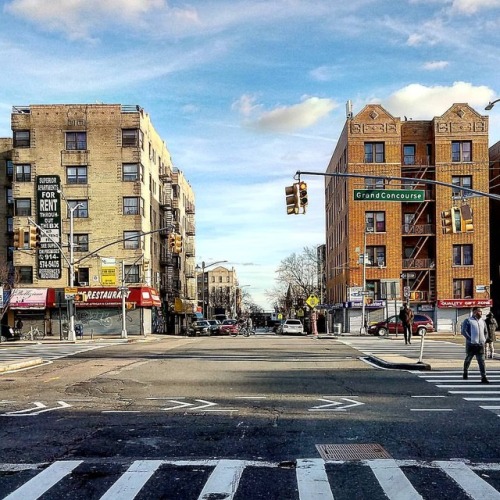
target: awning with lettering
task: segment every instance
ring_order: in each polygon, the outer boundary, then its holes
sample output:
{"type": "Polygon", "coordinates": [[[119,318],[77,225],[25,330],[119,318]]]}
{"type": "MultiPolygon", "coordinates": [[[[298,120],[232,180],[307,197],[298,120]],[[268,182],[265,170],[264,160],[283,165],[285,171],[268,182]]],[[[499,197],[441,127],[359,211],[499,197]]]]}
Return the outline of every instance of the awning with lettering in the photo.
{"type": "Polygon", "coordinates": [[[12,309],[22,309],[43,310],[46,308],[47,288],[17,288],[12,291],[10,299],[9,306],[12,309]]]}

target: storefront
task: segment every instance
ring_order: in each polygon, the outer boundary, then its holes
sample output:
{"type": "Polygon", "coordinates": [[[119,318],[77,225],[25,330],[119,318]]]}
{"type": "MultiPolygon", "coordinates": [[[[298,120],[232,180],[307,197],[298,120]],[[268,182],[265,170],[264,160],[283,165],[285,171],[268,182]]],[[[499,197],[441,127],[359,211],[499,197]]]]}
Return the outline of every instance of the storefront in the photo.
{"type": "Polygon", "coordinates": [[[19,318],[23,321],[23,331],[28,330],[32,327],[36,327],[43,331],[47,330],[47,323],[49,320],[46,309],[46,305],[48,290],[47,288],[17,288],[12,290],[8,301],[9,307],[8,324],[14,326],[19,318]]]}
{"type": "MultiPolygon", "coordinates": [[[[462,321],[471,315],[472,308],[477,307],[486,308],[488,311],[492,304],[492,299],[446,299],[437,301],[437,329],[440,331],[446,331],[458,333],[460,332],[462,321]]],[[[483,314],[484,318],[487,314],[483,314]]]]}
{"type": "MultiPolygon", "coordinates": [[[[75,310],[75,324],[82,325],[84,337],[89,336],[118,335],[122,330],[122,294],[116,287],[78,287],[74,296],[75,310]]],[[[156,332],[158,325],[161,321],[161,303],[158,293],[152,287],[130,286],[125,301],[125,324],[128,335],[145,335],[156,332]]],[[[63,289],[49,289],[47,297],[47,307],[50,311],[51,331],[53,335],[59,336],[68,321],[67,304],[66,295],[63,289]]]]}

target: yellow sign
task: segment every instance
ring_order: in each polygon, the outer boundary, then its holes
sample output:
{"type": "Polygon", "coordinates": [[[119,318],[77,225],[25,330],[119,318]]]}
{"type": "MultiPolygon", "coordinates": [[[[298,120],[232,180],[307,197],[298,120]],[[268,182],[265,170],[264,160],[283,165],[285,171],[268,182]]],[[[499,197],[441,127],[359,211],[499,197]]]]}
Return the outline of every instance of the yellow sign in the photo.
{"type": "Polygon", "coordinates": [[[319,299],[318,297],[314,295],[310,295],[306,301],[306,303],[310,308],[314,309],[319,303],[319,299]]]}
{"type": "Polygon", "coordinates": [[[64,289],[65,297],[66,301],[68,299],[74,298],[74,297],[78,292],[78,288],[76,287],[65,287],[64,289]]]}
{"type": "Polygon", "coordinates": [[[117,284],[116,279],[116,266],[102,266],[101,269],[101,284],[104,285],[111,285],[113,286],[117,284]]]}

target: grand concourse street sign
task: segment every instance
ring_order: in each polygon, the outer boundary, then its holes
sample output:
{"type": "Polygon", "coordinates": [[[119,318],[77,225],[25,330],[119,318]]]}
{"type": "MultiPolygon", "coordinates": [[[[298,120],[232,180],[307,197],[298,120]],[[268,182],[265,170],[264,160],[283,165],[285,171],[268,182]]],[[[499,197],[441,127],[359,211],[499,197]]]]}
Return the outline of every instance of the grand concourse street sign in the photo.
{"type": "Polygon", "coordinates": [[[421,202],[425,201],[425,190],[403,189],[397,189],[393,190],[385,189],[354,189],[354,201],[366,201],[399,202],[421,202]]]}

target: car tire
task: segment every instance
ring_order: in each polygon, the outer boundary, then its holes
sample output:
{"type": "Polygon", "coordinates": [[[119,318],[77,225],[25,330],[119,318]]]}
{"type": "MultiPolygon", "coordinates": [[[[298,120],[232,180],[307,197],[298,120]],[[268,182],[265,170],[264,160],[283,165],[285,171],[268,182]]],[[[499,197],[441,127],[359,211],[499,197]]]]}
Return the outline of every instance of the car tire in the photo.
{"type": "Polygon", "coordinates": [[[387,329],[383,327],[381,329],[380,327],[377,333],[378,336],[384,337],[388,335],[388,329],[387,329]]]}
{"type": "Polygon", "coordinates": [[[426,334],[427,332],[425,327],[419,327],[416,332],[417,335],[422,336],[426,334]]]}

